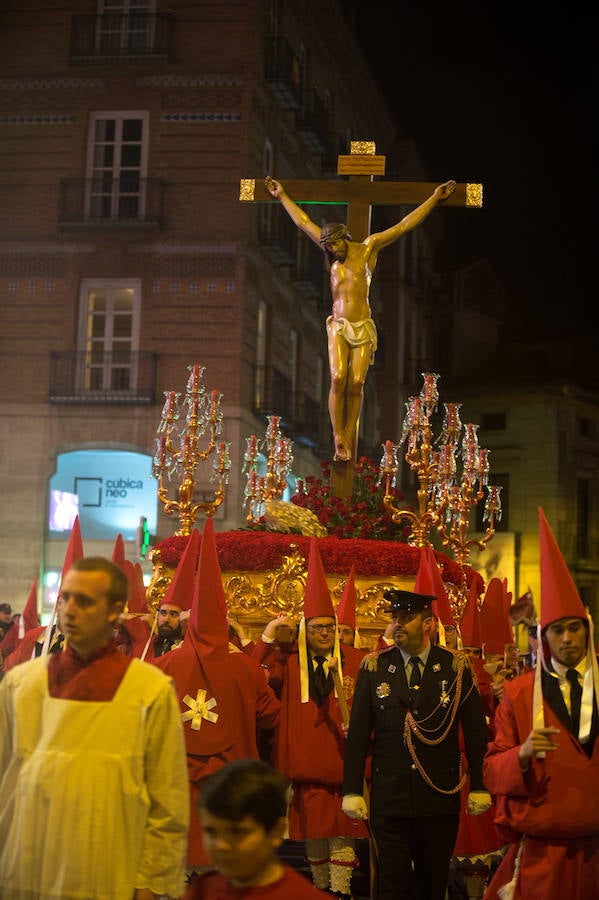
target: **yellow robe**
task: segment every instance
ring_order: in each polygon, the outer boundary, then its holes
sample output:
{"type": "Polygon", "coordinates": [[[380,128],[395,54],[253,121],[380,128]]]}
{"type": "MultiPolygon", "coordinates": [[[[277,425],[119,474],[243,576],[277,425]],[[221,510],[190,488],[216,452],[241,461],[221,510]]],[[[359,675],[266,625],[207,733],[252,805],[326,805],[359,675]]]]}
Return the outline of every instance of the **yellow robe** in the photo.
{"type": "Polygon", "coordinates": [[[186,760],[179,706],[171,681],[155,667],[133,659],[111,702],[92,702],[51,698],[48,691],[47,656],[15,667],[0,683],[0,897],[5,900],[132,900],[136,888],[150,888],[153,892],[177,897],[183,892],[189,808],[186,760]]]}

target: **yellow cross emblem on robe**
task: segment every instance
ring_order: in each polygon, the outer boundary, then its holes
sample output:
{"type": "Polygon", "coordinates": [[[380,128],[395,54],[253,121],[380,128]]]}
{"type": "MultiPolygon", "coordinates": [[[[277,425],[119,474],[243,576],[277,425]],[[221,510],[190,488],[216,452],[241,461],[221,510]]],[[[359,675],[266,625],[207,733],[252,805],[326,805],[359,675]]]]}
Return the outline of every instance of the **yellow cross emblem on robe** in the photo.
{"type": "Polygon", "coordinates": [[[191,728],[194,730],[199,730],[203,719],[215,723],[218,718],[218,714],[211,711],[218,703],[214,697],[206,701],[206,690],[202,689],[198,689],[195,701],[188,693],[182,700],[190,709],[182,714],[182,721],[185,722],[191,720],[191,728]]]}

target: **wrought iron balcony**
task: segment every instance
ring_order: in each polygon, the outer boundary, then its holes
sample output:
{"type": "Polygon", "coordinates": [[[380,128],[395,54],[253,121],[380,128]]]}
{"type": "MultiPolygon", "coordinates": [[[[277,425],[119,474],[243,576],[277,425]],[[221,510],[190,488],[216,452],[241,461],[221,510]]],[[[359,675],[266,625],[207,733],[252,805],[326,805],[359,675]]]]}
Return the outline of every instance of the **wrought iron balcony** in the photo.
{"type": "Polygon", "coordinates": [[[327,149],[329,138],[329,115],[327,109],[316,90],[310,89],[303,92],[301,109],[296,113],[296,126],[303,136],[311,152],[318,154],[324,154],[327,149]]]}
{"type": "Polygon", "coordinates": [[[265,78],[273,91],[281,108],[285,110],[299,110],[301,103],[302,86],[301,81],[301,67],[299,59],[294,53],[288,40],[284,37],[267,37],[265,45],[265,78]]]}
{"type": "Polygon", "coordinates": [[[304,393],[302,399],[302,407],[300,419],[292,435],[294,441],[299,445],[309,447],[316,455],[321,456],[327,455],[329,451],[329,443],[331,439],[330,430],[330,423],[327,412],[323,410],[322,406],[308,394],[304,393]]]}
{"type": "Polygon", "coordinates": [[[281,417],[280,427],[299,445],[308,447],[320,456],[329,452],[330,427],[327,412],[307,393],[293,393],[291,379],[274,366],[256,366],[254,372],[254,402],[253,411],[256,416],[262,417],[276,415],[281,417]]]}
{"type": "Polygon", "coordinates": [[[260,243],[266,250],[275,264],[279,266],[294,265],[296,261],[298,235],[297,228],[285,211],[278,206],[265,205],[260,210],[260,215],[258,231],[260,243]]]}
{"type": "Polygon", "coordinates": [[[144,62],[167,62],[171,60],[171,41],[173,25],[172,17],[168,14],[150,14],[142,12],[104,13],[100,15],[83,15],[73,16],[71,20],[70,50],[69,55],[70,64],[96,64],[121,60],[128,63],[144,62]]]}
{"type": "Polygon", "coordinates": [[[281,427],[288,430],[296,418],[296,398],[292,388],[292,383],[291,379],[274,366],[256,366],[254,373],[254,399],[253,408],[254,414],[259,416],[276,415],[281,417],[281,427]]]}
{"type": "Polygon", "coordinates": [[[117,351],[110,353],[93,350],[89,352],[71,351],[50,353],[49,402],[57,404],[76,404],[149,405],[154,402],[156,381],[156,354],[148,352],[117,351]]]}
{"type": "Polygon", "coordinates": [[[157,178],[140,178],[137,173],[126,172],[116,179],[109,173],[86,179],[61,179],[59,187],[58,222],[61,229],[80,228],[129,228],[134,227],[157,228],[161,226],[163,210],[163,181],[157,178]]]}
{"type": "Polygon", "coordinates": [[[292,268],[292,278],[299,290],[306,296],[317,300],[319,308],[324,305],[325,287],[328,283],[325,279],[325,266],[323,252],[310,240],[305,238],[300,244],[296,265],[292,268]]]}

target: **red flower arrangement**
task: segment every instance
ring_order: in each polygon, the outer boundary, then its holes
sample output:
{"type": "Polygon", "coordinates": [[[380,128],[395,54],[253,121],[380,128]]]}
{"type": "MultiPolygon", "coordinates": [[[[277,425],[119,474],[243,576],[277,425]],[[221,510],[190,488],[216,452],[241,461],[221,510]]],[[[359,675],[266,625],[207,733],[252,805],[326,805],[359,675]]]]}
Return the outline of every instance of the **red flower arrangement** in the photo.
{"type": "MultiPolygon", "coordinates": [[[[326,462],[321,463],[323,477],[319,479],[309,475],[302,484],[300,491],[291,498],[291,502],[300,507],[310,509],[326,529],[328,534],[340,538],[353,538],[383,541],[405,541],[407,528],[403,525],[398,525],[393,522],[392,515],[383,504],[384,490],[379,484],[379,467],[368,457],[360,457],[356,464],[353,493],[351,498],[345,499],[330,495],[330,464],[326,462]]],[[[392,489],[392,497],[395,502],[405,500],[404,495],[398,490],[392,489]]]]}

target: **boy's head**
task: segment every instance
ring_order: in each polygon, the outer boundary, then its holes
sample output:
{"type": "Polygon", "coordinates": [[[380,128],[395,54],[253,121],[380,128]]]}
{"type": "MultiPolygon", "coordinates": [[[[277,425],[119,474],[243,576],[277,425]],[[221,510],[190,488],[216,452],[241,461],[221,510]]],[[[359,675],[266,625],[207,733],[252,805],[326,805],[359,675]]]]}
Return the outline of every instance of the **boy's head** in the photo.
{"type": "Polygon", "coordinates": [[[276,869],[278,878],[279,865],[276,850],[282,842],[286,826],[287,780],[280,772],[261,760],[243,759],[229,764],[207,778],[203,784],[198,801],[198,808],[204,835],[204,847],[212,862],[233,884],[248,886],[265,883],[271,869],[276,869]]]}

